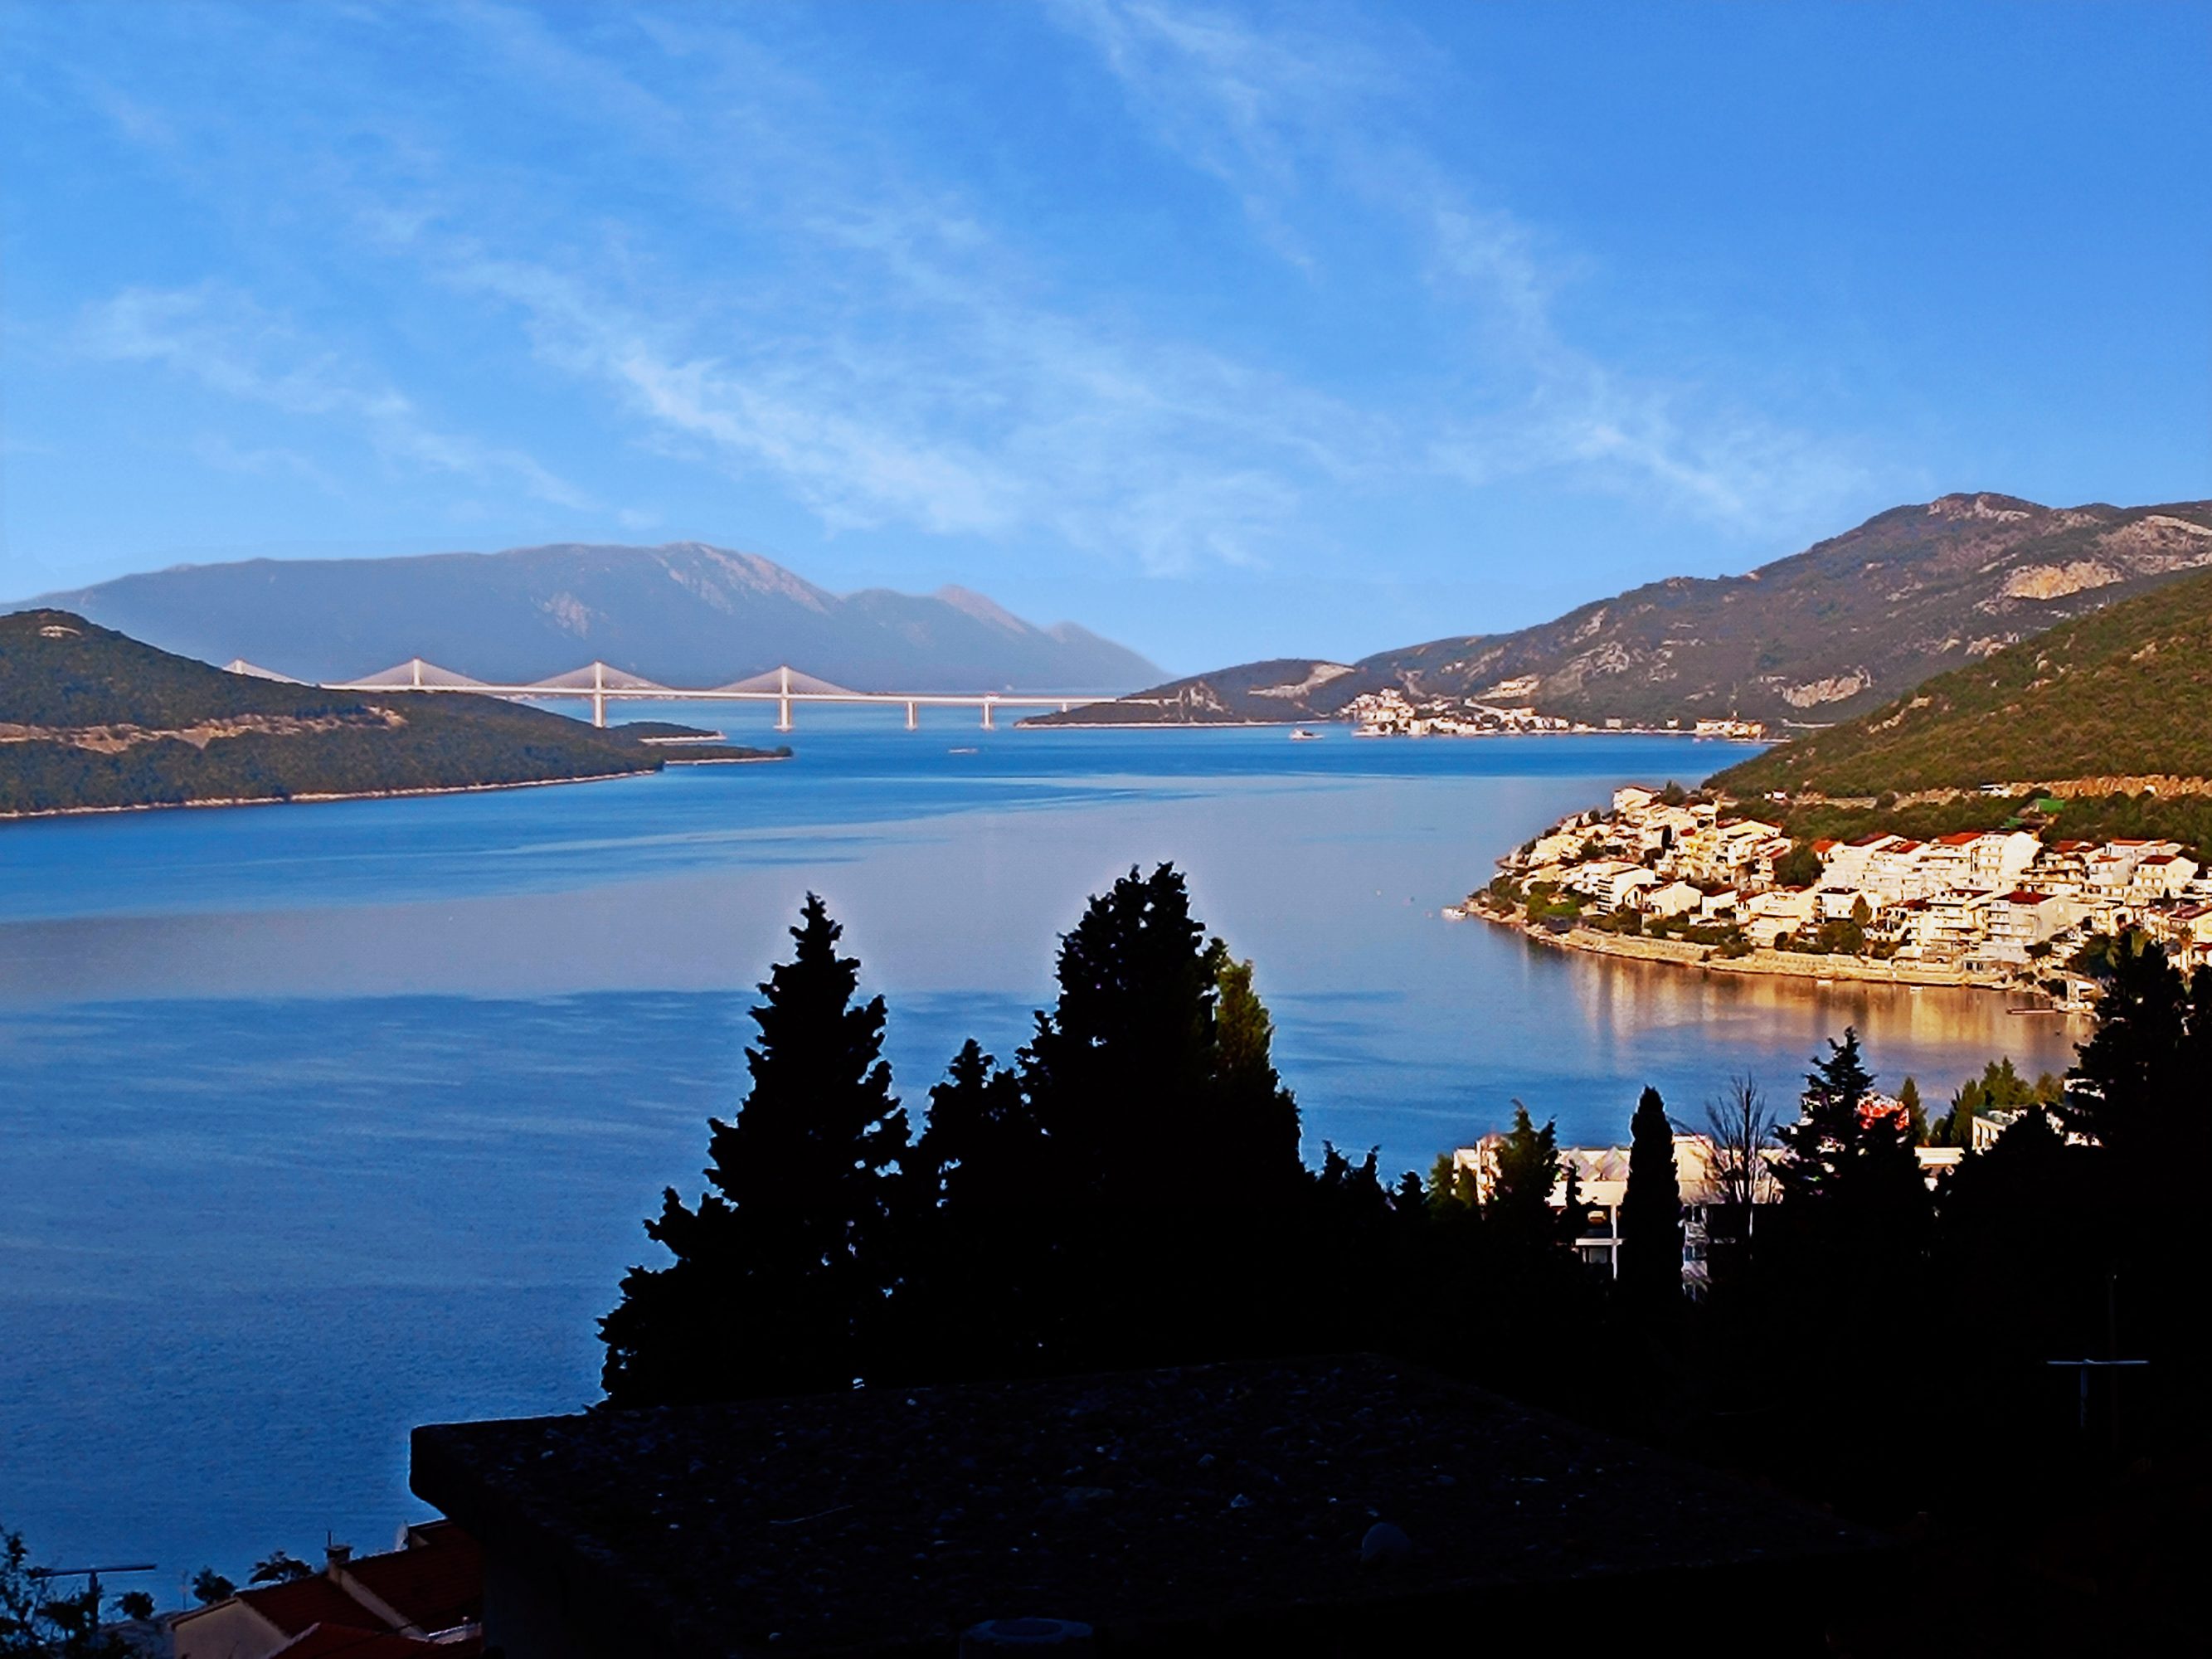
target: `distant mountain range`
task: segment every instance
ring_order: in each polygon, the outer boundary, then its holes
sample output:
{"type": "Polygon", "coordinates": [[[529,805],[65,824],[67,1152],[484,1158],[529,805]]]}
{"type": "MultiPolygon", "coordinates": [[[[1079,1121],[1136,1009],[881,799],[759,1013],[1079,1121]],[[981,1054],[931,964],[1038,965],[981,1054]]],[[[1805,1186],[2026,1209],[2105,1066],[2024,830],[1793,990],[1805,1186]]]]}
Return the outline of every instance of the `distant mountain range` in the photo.
{"type": "Polygon", "coordinates": [[[668,764],[767,758],[783,753],[711,743],[658,744],[667,726],[600,730],[557,714],[464,693],[344,693],[227,672],[153,647],[63,611],[35,610],[0,616],[0,817],[195,804],[427,792],[574,781],[658,771],[668,764]]]}
{"type": "Polygon", "coordinates": [[[653,547],[562,544],[508,550],[372,559],[269,560],[171,568],[25,602],[68,610],[166,649],[217,663],[238,658],[306,681],[349,681],[416,656],[483,680],[518,684],[546,678],[593,659],[665,684],[696,688],[727,683],[786,664],[855,690],[1117,691],[1158,679],[1161,670],[1137,653],[1068,622],[1038,629],[980,595],[951,586],[923,597],[878,589],[835,595],[765,558],[694,543],[653,547]]]}
{"type": "Polygon", "coordinates": [[[1893,508],[1848,532],[1738,577],[1668,579],[1583,606],[1553,622],[1510,633],[1446,638],[1346,663],[1311,659],[1274,659],[1178,680],[1108,703],[1036,718],[1032,724],[1204,724],[1330,720],[1360,694],[1395,688],[1415,699],[1471,698],[1596,724],[1612,717],[1638,724],[1727,716],[1802,726],[1829,724],[1877,707],[1931,676],[2212,563],[2212,501],[2124,508],[2100,504],[2057,510],[2004,495],[1976,493],[1893,508]]]}

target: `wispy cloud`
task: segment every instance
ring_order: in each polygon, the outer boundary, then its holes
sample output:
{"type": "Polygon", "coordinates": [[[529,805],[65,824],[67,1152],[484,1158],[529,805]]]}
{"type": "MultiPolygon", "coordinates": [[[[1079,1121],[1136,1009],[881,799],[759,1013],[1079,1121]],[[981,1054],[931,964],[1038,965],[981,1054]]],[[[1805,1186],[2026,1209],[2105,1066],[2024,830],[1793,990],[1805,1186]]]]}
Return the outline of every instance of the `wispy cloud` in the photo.
{"type": "Polygon", "coordinates": [[[1300,198],[1327,184],[1391,222],[1448,317],[1457,311],[1458,337],[1438,342],[1472,397],[1498,411],[1480,421],[1437,412],[1421,453],[1439,470],[1476,484],[1544,469],[1578,469],[1612,488],[1652,487],[1705,518],[1746,528],[1771,523],[1776,512],[1840,499],[1863,480],[1859,466],[1834,446],[1706,398],[1697,386],[1652,380],[1607,364],[1566,338],[1557,321],[1557,297],[1573,261],[1547,256],[1540,230],[1503,205],[1485,203],[1393,114],[1408,89],[1379,66],[1385,60],[1338,30],[1319,38],[1286,31],[1272,11],[1255,22],[1237,13],[1130,0],[1052,0],[1050,13],[1096,49],[1158,143],[1231,190],[1269,244],[1304,264],[1297,222],[1300,198]]]}
{"type": "MultiPolygon", "coordinates": [[[[357,429],[386,459],[434,472],[518,485],[538,500],[576,509],[590,506],[589,499],[514,447],[484,442],[428,422],[406,396],[232,288],[210,282],[180,289],[131,288],[89,308],[82,319],[78,343],[88,356],[110,361],[157,364],[233,398],[297,416],[337,422],[357,429]]],[[[233,467],[244,452],[228,451],[233,467]]]]}

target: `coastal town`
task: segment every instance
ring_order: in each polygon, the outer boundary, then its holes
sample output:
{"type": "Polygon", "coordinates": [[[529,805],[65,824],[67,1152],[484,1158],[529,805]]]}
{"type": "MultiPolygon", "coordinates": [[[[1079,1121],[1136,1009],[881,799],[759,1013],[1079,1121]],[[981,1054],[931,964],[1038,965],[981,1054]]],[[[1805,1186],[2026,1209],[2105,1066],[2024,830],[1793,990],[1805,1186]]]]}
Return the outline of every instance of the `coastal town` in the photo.
{"type": "Polygon", "coordinates": [[[1610,716],[1596,725],[1539,713],[1534,708],[1503,701],[1534,690],[1534,678],[1505,683],[1490,689],[1488,698],[1438,696],[1416,700],[1395,686],[1358,696],[1342,711],[1360,736],[1482,736],[1508,734],[1610,732],[1647,735],[1679,735],[1752,742],[1766,741],[1769,733],[1764,722],[1731,718],[1670,719],[1654,726],[1610,716]]]}
{"type": "Polygon", "coordinates": [[[2087,1007],[2094,985],[2071,960],[2089,937],[2140,929],[2186,970],[2212,962],[2212,873],[2179,842],[2153,839],[2045,840],[2025,826],[1962,831],[1922,841],[1892,833],[1800,843],[1777,823],[1737,811],[1726,797],[1669,787],[1617,788],[1607,808],[1571,816],[1498,860],[1499,876],[1450,914],[1479,916],[1571,948],[1743,972],[2003,988],[2065,1008],[2087,1007]]]}

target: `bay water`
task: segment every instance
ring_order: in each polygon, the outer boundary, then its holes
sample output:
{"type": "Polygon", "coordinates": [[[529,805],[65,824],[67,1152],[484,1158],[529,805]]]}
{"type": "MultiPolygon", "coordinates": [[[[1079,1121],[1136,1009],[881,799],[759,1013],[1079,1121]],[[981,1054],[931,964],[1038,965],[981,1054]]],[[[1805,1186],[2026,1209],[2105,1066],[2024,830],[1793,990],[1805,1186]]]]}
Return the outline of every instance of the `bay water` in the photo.
{"type": "MultiPolygon", "coordinates": [[[[1739,1072],[1789,1101],[1820,1040],[1856,1024],[1887,1085],[1912,1073],[1932,1101],[1999,1054],[2030,1072],[2067,1065],[2081,1030],[1985,994],[1751,981],[1565,954],[1439,911],[1489,878],[1497,854],[1625,781],[1695,780],[1744,750],[1650,736],[1289,741],[1285,731],[985,731],[942,714],[907,732],[873,712],[804,710],[789,762],[677,769],[646,779],[434,798],[131,814],[0,825],[0,1518],[45,1559],[153,1560],[164,1606],[203,1564],[235,1577],[275,1546],[315,1560],[326,1536],[373,1550],[423,1509],[405,1492],[406,1431],[418,1422],[577,1410],[598,1396],[595,1324],[626,1265],[653,1258],[639,1225],[666,1184],[696,1194],[709,1115],[737,1109],[755,984],[782,954],[802,895],[821,891],[890,1012],[886,1052],[913,1114],[964,1036],[1010,1058],[1050,997],[1056,938],[1117,874],[1169,860],[1188,872],[1198,915],[1255,969],[1307,1140],[1380,1153],[1388,1176],[1502,1125],[1517,1098],[1573,1144],[1617,1144],[1647,1082],[1688,1121],[1739,1072]]],[[[738,741],[771,741],[763,721],[695,709],[738,741]]]]}

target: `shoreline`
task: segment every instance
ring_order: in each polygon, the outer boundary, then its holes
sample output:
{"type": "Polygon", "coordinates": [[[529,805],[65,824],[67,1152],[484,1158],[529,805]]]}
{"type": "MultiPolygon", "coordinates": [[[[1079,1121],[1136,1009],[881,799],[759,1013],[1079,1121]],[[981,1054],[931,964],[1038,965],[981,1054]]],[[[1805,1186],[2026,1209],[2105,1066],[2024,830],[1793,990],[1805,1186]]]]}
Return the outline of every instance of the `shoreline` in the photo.
{"type": "Polygon", "coordinates": [[[1273,720],[1148,721],[1064,721],[1056,720],[1025,719],[1014,722],[1012,728],[1048,731],[1170,731],[1256,730],[1291,728],[1339,728],[1349,736],[1375,738],[1395,738],[1412,741],[1476,739],[1650,737],[1687,739],[1694,741],[1770,746],[1778,740],[1772,738],[1737,738],[1663,728],[1589,728],[1564,731],[1492,731],[1411,733],[1390,732],[1364,732],[1345,721],[1327,716],[1273,720]]]}
{"type": "MultiPolygon", "coordinates": [[[[1718,957],[1710,947],[1685,941],[1632,938],[1576,926],[1563,933],[1490,913],[1471,904],[1462,913],[1468,918],[1521,934],[1525,939],[1559,950],[1617,959],[1641,961],[1746,977],[1791,979],[1833,984],[1869,984],[1905,988],[1936,988],[2003,992],[2009,988],[2002,980],[1968,971],[1837,955],[1820,957],[1758,947],[1742,957],[1718,957]]],[[[2054,1004],[2011,1011],[2071,1018],[2080,1016],[2054,1004]]]]}
{"type": "Polygon", "coordinates": [[[672,761],[662,766],[574,776],[389,789],[301,793],[255,797],[216,798],[64,807],[28,811],[0,811],[0,823],[33,822],[60,818],[155,811],[281,805],[468,794],[506,790],[579,785],[659,775],[669,765],[741,764],[779,761],[789,757],[762,754],[672,761]]]}

